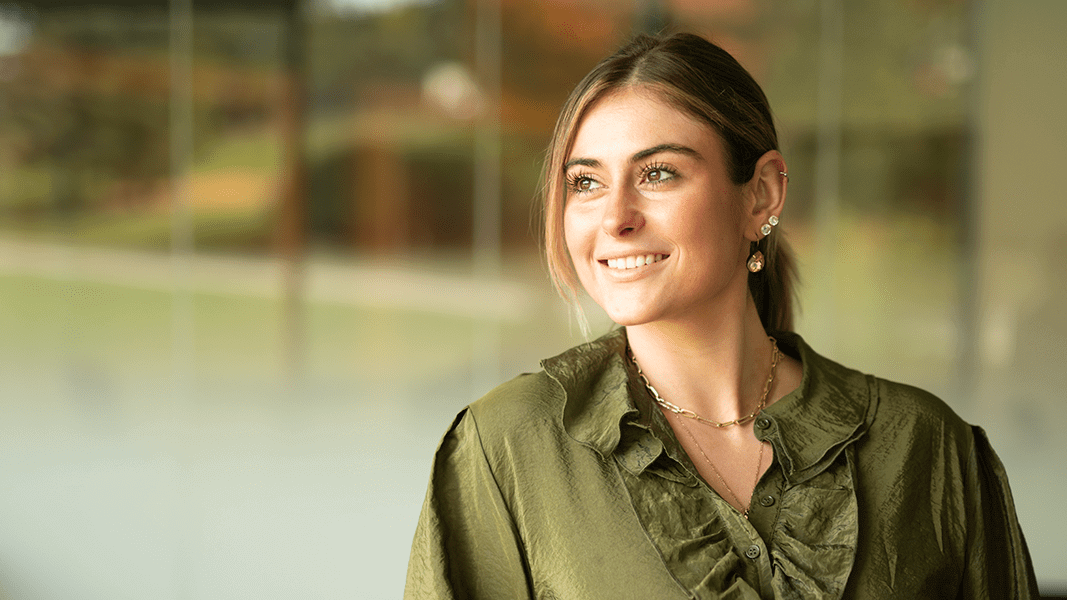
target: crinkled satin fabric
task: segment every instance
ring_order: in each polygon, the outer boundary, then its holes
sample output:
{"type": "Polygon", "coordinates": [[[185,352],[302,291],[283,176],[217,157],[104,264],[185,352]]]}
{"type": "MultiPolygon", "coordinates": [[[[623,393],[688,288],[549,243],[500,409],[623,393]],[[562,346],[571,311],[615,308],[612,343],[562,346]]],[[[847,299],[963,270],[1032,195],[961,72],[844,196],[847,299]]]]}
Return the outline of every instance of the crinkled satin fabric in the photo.
{"type": "Polygon", "coordinates": [[[673,599],[944,598],[1038,598],[1037,589],[1025,541],[1017,520],[1004,470],[981,430],[965,424],[943,402],[925,392],[851,371],[816,354],[797,335],[779,334],[780,345],[804,364],[802,386],[763,411],[756,436],[773,446],[774,462],[757,486],[747,521],[702,481],[661,413],[653,405],[625,359],[625,330],[618,331],[543,362],[544,372],[517,377],[462,411],[441,442],[412,548],[405,598],[673,599]]]}

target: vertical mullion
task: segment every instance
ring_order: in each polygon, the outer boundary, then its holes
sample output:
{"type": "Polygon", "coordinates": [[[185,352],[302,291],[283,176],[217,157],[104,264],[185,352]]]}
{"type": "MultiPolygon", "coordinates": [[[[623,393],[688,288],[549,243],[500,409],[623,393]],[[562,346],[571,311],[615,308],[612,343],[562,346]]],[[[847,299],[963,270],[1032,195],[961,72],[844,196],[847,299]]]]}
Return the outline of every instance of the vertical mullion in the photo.
{"type": "MultiPolygon", "coordinates": [[[[475,67],[482,94],[483,110],[476,124],[474,155],[473,255],[475,275],[491,282],[499,278],[502,267],[502,124],[501,120],[502,72],[502,13],[500,0],[478,0],[476,4],[475,67]]],[[[476,394],[489,390],[502,376],[500,328],[498,322],[487,320],[475,323],[473,352],[474,360],[473,386],[476,394]]]]}
{"type": "MultiPolygon", "coordinates": [[[[837,331],[832,325],[836,310],[835,264],[839,246],[840,204],[843,116],[843,6],[841,0],[820,0],[820,29],[817,64],[816,120],[817,136],[814,179],[814,213],[817,244],[816,256],[818,267],[814,288],[816,295],[817,330],[823,332],[837,331]]],[[[840,341],[831,337],[825,341],[835,347],[840,341]]]]}

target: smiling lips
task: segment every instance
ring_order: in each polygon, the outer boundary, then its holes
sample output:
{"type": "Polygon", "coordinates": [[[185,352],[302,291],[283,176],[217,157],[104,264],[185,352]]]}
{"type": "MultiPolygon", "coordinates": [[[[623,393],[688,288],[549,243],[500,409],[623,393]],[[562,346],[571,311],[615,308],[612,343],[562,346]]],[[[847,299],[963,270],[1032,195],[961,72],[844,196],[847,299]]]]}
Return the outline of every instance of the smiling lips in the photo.
{"type": "Polygon", "coordinates": [[[606,263],[609,268],[621,270],[633,269],[652,264],[660,261],[670,255],[658,254],[650,254],[646,255],[639,255],[624,257],[607,259],[606,263]]]}

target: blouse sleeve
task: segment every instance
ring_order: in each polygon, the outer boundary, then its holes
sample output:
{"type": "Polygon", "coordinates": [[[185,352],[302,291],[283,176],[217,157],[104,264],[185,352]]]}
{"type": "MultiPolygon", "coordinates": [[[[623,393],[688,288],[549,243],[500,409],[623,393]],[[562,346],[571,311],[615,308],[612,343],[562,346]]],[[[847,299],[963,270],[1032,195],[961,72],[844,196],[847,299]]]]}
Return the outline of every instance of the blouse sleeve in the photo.
{"type": "Polygon", "coordinates": [[[529,587],[522,548],[516,527],[485,456],[475,420],[468,408],[460,413],[442,441],[435,458],[428,490],[416,530],[408,567],[404,598],[408,600],[464,598],[469,599],[530,598],[529,587]]]}
{"type": "Polygon", "coordinates": [[[1036,599],[1040,597],[1029,553],[1016,513],[1005,469],[989,443],[984,431],[978,427],[973,427],[975,443],[969,466],[967,507],[969,514],[967,560],[963,583],[959,597],[981,599],[1011,598],[1016,599],[1036,599]]]}

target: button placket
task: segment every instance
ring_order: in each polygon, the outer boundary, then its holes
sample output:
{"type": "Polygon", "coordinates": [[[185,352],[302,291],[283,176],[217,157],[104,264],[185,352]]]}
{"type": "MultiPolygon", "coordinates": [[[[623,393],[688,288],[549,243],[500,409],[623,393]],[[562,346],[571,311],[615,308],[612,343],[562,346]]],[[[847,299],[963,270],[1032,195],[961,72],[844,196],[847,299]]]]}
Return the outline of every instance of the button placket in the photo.
{"type": "MultiPolygon", "coordinates": [[[[764,556],[769,560],[769,548],[774,536],[774,528],[777,522],[780,505],[779,497],[782,489],[782,477],[780,469],[777,464],[773,463],[758,483],[751,499],[751,512],[747,522],[757,533],[758,539],[754,538],[750,542],[761,542],[762,551],[764,556]]],[[[747,546],[740,545],[739,550],[742,555],[747,546]]]]}
{"type": "MultiPolygon", "coordinates": [[[[774,525],[777,519],[778,507],[777,499],[766,505],[766,498],[776,498],[780,492],[782,484],[780,469],[774,462],[757,484],[751,502],[752,509],[747,524],[752,527],[754,535],[745,541],[740,541],[736,547],[739,553],[756,575],[754,581],[761,597],[769,597],[773,575],[770,550],[774,525]]],[[[769,425],[774,424],[768,419],[769,425]]]]}

